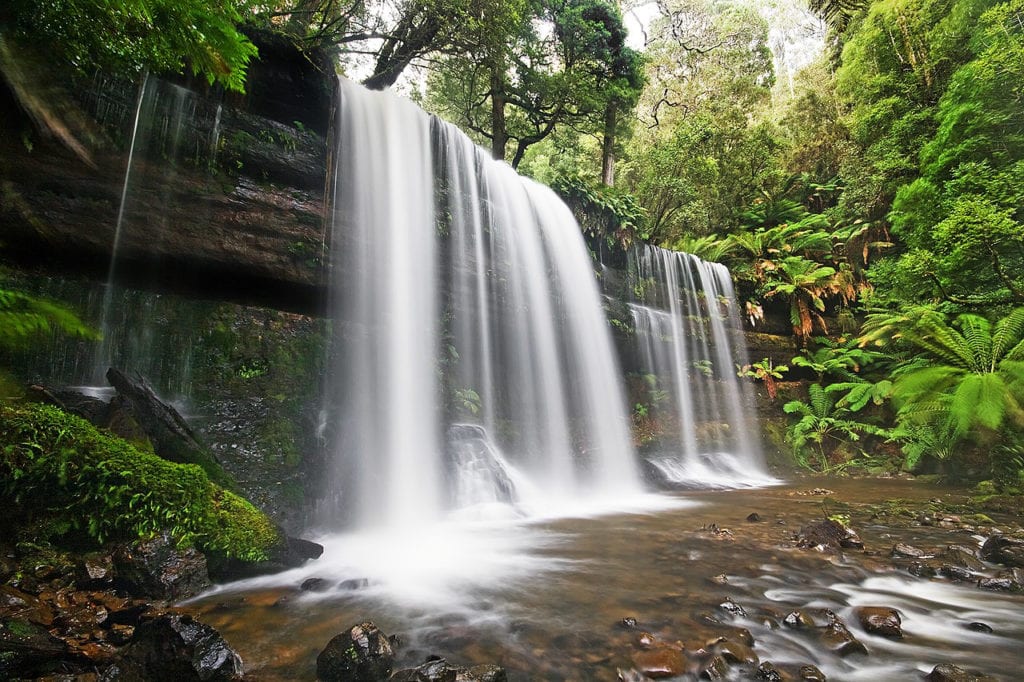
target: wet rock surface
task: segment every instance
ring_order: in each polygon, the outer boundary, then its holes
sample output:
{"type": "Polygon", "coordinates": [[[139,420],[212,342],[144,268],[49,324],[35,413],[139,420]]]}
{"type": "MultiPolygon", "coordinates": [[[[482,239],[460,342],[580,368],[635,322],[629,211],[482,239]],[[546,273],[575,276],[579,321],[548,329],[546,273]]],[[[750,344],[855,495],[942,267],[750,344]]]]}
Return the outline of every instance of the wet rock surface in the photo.
{"type": "Polygon", "coordinates": [[[206,589],[211,585],[205,556],[193,548],[179,549],[166,532],[149,540],[139,541],[119,547],[113,554],[113,562],[116,572],[116,584],[134,595],[167,600],[175,600],[193,596],[206,589]]]}
{"type": "MultiPolygon", "coordinates": [[[[119,277],[190,290],[214,290],[237,300],[271,302],[289,309],[315,309],[320,299],[323,193],[327,151],[325,139],[334,67],[302,76],[310,91],[289,106],[281,102],[281,94],[292,90],[260,83],[260,68],[253,67],[247,82],[249,111],[240,110],[241,99],[229,103],[203,97],[200,107],[207,113],[197,123],[199,150],[209,147],[210,138],[222,142],[207,163],[181,163],[176,167],[173,188],[169,188],[160,153],[136,154],[134,201],[125,209],[119,237],[119,277]],[[153,205],[163,208],[157,219],[148,213],[153,205]],[[283,122],[274,116],[290,116],[283,122]]],[[[112,141],[130,134],[137,86],[98,78],[112,86],[99,93],[69,82],[63,86],[82,96],[81,116],[95,118],[91,142],[91,166],[55,144],[40,144],[29,151],[16,135],[0,135],[0,179],[8,199],[0,205],[7,255],[28,265],[73,268],[105,279],[117,219],[129,145],[112,141]]],[[[311,67],[309,56],[292,48],[291,60],[311,67]]],[[[288,49],[273,51],[281,59],[288,49]]],[[[267,78],[277,69],[266,67],[267,78]]]]}
{"type": "Polygon", "coordinates": [[[811,548],[822,550],[853,549],[863,549],[864,545],[855,531],[831,519],[820,519],[807,524],[801,528],[797,537],[798,547],[811,548]]]}
{"type": "Polygon", "coordinates": [[[332,638],[317,657],[316,667],[318,680],[322,682],[375,682],[388,679],[392,671],[394,660],[394,652],[387,636],[372,623],[367,621],[353,626],[347,631],[332,638]]]}
{"type": "Polygon", "coordinates": [[[186,615],[166,614],[144,621],[136,628],[129,644],[100,678],[104,682],[233,682],[242,678],[242,662],[239,656],[214,629],[186,615]]]}
{"type": "Polygon", "coordinates": [[[167,604],[159,595],[193,593],[200,585],[209,586],[204,563],[190,564],[192,556],[167,546],[160,535],[152,540],[78,555],[53,548],[23,550],[0,546],[0,552],[13,565],[6,584],[0,585],[0,679],[109,680],[235,680],[241,673],[240,663],[214,629],[185,614],[169,613],[167,604]],[[131,551],[132,559],[118,563],[118,554],[131,551]],[[123,589],[129,585],[144,599],[134,596],[123,589]]]}
{"type": "Polygon", "coordinates": [[[406,668],[396,671],[387,679],[391,682],[507,682],[508,678],[504,669],[499,666],[491,665],[481,665],[468,668],[450,664],[442,657],[432,657],[428,661],[414,668],[406,668]]]}
{"type": "Polygon", "coordinates": [[[1024,568],[1024,540],[1006,537],[1002,535],[994,535],[986,540],[982,546],[980,552],[981,558],[987,561],[1017,568],[1024,568]]]}
{"type": "Polygon", "coordinates": [[[924,678],[930,682],[996,682],[996,678],[970,671],[953,664],[946,663],[938,665],[924,678]]]}
{"type": "Polygon", "coordinates": [[[899,639],[903,637],[901,616],[895,609],[875,606],[862,606],[855,609],[854,613],[864,630],[872,634],[877,634],[888,638],[899,639]]]}

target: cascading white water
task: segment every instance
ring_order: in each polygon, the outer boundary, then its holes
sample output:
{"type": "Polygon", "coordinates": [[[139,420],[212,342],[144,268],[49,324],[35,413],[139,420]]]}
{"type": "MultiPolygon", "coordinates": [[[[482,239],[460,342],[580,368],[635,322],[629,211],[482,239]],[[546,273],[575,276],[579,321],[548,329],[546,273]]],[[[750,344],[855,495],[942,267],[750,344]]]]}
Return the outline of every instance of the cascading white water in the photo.
{"type": "Polygon", "coordinates": [[[341,80],[331,192],[334,387],[326,406],[336,424],[335,477],[341,494],[328,514],[362,526],[413,527],[440,519],[455,506],[494,503],[496,490],[535,509],[557,499],[627,496],[641,490],[619,376],[590,260],[572,215],[550,190],[518,176],[509,166],[491,160],[456,128],[430,117],[410,103],[387,93],[372,92],[341,80]]]}
{"type": "Polygon", "coordinates": [[[641,300],[630,304],[636,335],[639,366],[650,382],[656,410],[674,409],[677,439],[663,446],[651,461],[671,484],[691,486],[730,486],[768,483],[771,479],[766,473],[755,421],[751,386],[737,377],[737,369],[748,362],[730,275],[724,266],[687,254],[645,245],[635,250],[631,265],[641,300]]]}

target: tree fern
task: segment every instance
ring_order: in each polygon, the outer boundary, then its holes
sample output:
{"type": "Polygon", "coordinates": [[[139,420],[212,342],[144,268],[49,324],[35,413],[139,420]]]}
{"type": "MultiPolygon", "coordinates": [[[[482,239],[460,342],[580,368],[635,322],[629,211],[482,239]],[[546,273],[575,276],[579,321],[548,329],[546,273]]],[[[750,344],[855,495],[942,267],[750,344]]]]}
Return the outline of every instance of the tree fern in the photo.
{"type": "Polygon", "coordinates": [[[952,327],[937,312],[925,315],[903,332],[902,339],[928,354],[930,362],[925,365],[896,375],[893,394],[902,421],[922,424],[939,422],[957,439],[984,440],[1004,431],[1008,424],[1024,428],[1024,308],[1017,308],[995,323],[976,315],[960,315],[952,327]]]}

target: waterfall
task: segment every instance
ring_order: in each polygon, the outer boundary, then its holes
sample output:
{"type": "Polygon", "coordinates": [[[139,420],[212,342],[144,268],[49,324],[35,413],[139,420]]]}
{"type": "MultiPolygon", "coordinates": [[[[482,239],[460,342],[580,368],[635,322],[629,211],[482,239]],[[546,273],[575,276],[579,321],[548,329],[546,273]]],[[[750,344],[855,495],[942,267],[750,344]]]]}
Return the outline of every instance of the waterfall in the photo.
{"type": "Polygon", "coordinates": [[[332,474],[338,493],[326,512],[333,524],[345,520],[359,526],[413,526],[440,519],[455,508],[503,501],[541,506],[555,500],[622,496],[641,491],[619,373],[589,256],[571,212],[549,189],[521,177],[505,164],[493,161],[458,130],[392,94],[368,91],[341,79],[330,188],[331,256],[332,373],[324,410],[332,426],[332,474]]]}
{"type": "Polygon", "coordinates": [[[635,249],[630,262],[635,300],[629,304],[635,331],[636,361],[648,389],[648,404],[661,420],[674,424],[674,436],[663,440],[649,460],[668,483],[679,486],[729,486],[763,484],[771,481],[764,468],[750,384],[737,377],[737,369],[747,364],[746,348],[730,275],[723,265],[703,261],[695,256],[647,245],[635,249]]]}

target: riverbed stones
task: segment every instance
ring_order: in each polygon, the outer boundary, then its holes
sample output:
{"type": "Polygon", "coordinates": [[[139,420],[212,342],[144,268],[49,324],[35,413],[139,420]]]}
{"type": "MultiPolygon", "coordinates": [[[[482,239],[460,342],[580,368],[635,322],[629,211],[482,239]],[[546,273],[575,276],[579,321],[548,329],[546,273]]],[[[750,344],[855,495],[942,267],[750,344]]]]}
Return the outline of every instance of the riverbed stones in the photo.
{"type": "Polygon", "coordinates": [[[49,627],[53,624],[54,618],[53,610],[44,602],[35,596],[22,591],[8,585],[2,585],[0,589],[0,610],[11,615],[44,627],[49,627]]]}
{"type": "Polygon", "coordinates": [[[441,657],[431,657],[428,661],[415,668],[402,669],[394,672],[387,678],[389,682],[508,682],[507,674],[502,667],[494,665],[481,665],[468,668],[451,664],[441,657]]]}
{"type": "Polygon", "coordinates": [[[718,605],[720,609],[734,617],[739,618],[747,617],[747,612],[741,605],[737,603],[731,598],[726,598],[723,602],[718,605]]]}
{"type": "Polygon", "coordinates": [[[225,641],[215,629],[186,615],[174,614],[163,614],[142,623],[137,627],[131,642],[120,657],[99,679],[103,682],[234,682],[242,678],[242,662],[240,657],[225,641]]]}
{"type": "Polygon", "coordinates": [[[822,671],[815,666],[810,664],[797,665],[789,664],[777,664],[766,661],[759,666],[756,672],[756,679],[765,682],[827,682],[827,678],[822,671]]]}
{"type": "Polygon", "coordinates": [[[322,682],[377,682],[388,679],[391,674],[394,660],[394,652],[387,636],[372,622],[366,621],[353,626],[347,631],[332,638],[317,658],[317,677],[322,682]]]}
{"type": "Polygon", "coordinates": [[[480,682],[508,682],[508,677],[505,669],[499,666],[491,664],[483,664],[469,668],[468,673],[471,681],[480,682]]]}
{"type": "Polygon", "coordinates": [[[893,545],[889,556],[898,559],[919,559],[928,556],[925,551],[905,543],[900,542],[893,545]]]}
{"type": "Polygon", "coordinates": [[[44,627],[23,619],[5,619],[0,619],[0,679],[27,674],[41,674],[45,671],[47,664],[67,654],[67,648],[64,642],[50,635],[44,627]]]}
{"type": "Polygon", "coordinates": [[[787,627],[796,629],[813,628],[815,625],[814,619],[806,612],[802,610],[794,610],[786,615],[782,620],[783,625],[787,627]]]}
{"type": "Polygon", "coordinates": [[[863,606],[855,608],[854,613],[865,632],[893,639],[899,639],[903,637],[900,614],[894,609],[886,607],[872,606],[863,606]]]}
{"type": "Polygon", "coordinates": [[[113,556],[106,552],[93,552],[83,556],[78,566],[78,577],[82,584],[88,585],[105,586],[113,583],[115,573],[113,556]]]}
{"type": "Polygon", "coordinates": [[[718,653],[727,663],[735,665],[743,665],[755,667],[759,665],[760,661],[758,656],[751,647],[746,645],[741,642],[730,640],[723,637],[711,643],[708,647],[718,653]]]}
{"type": "Polygon", "coordinates": [[[320,592],[327,591],[330,587],[328,581],[319,577],[311,577],[304,580],[300,585],[300,591],[320,592]]]}

